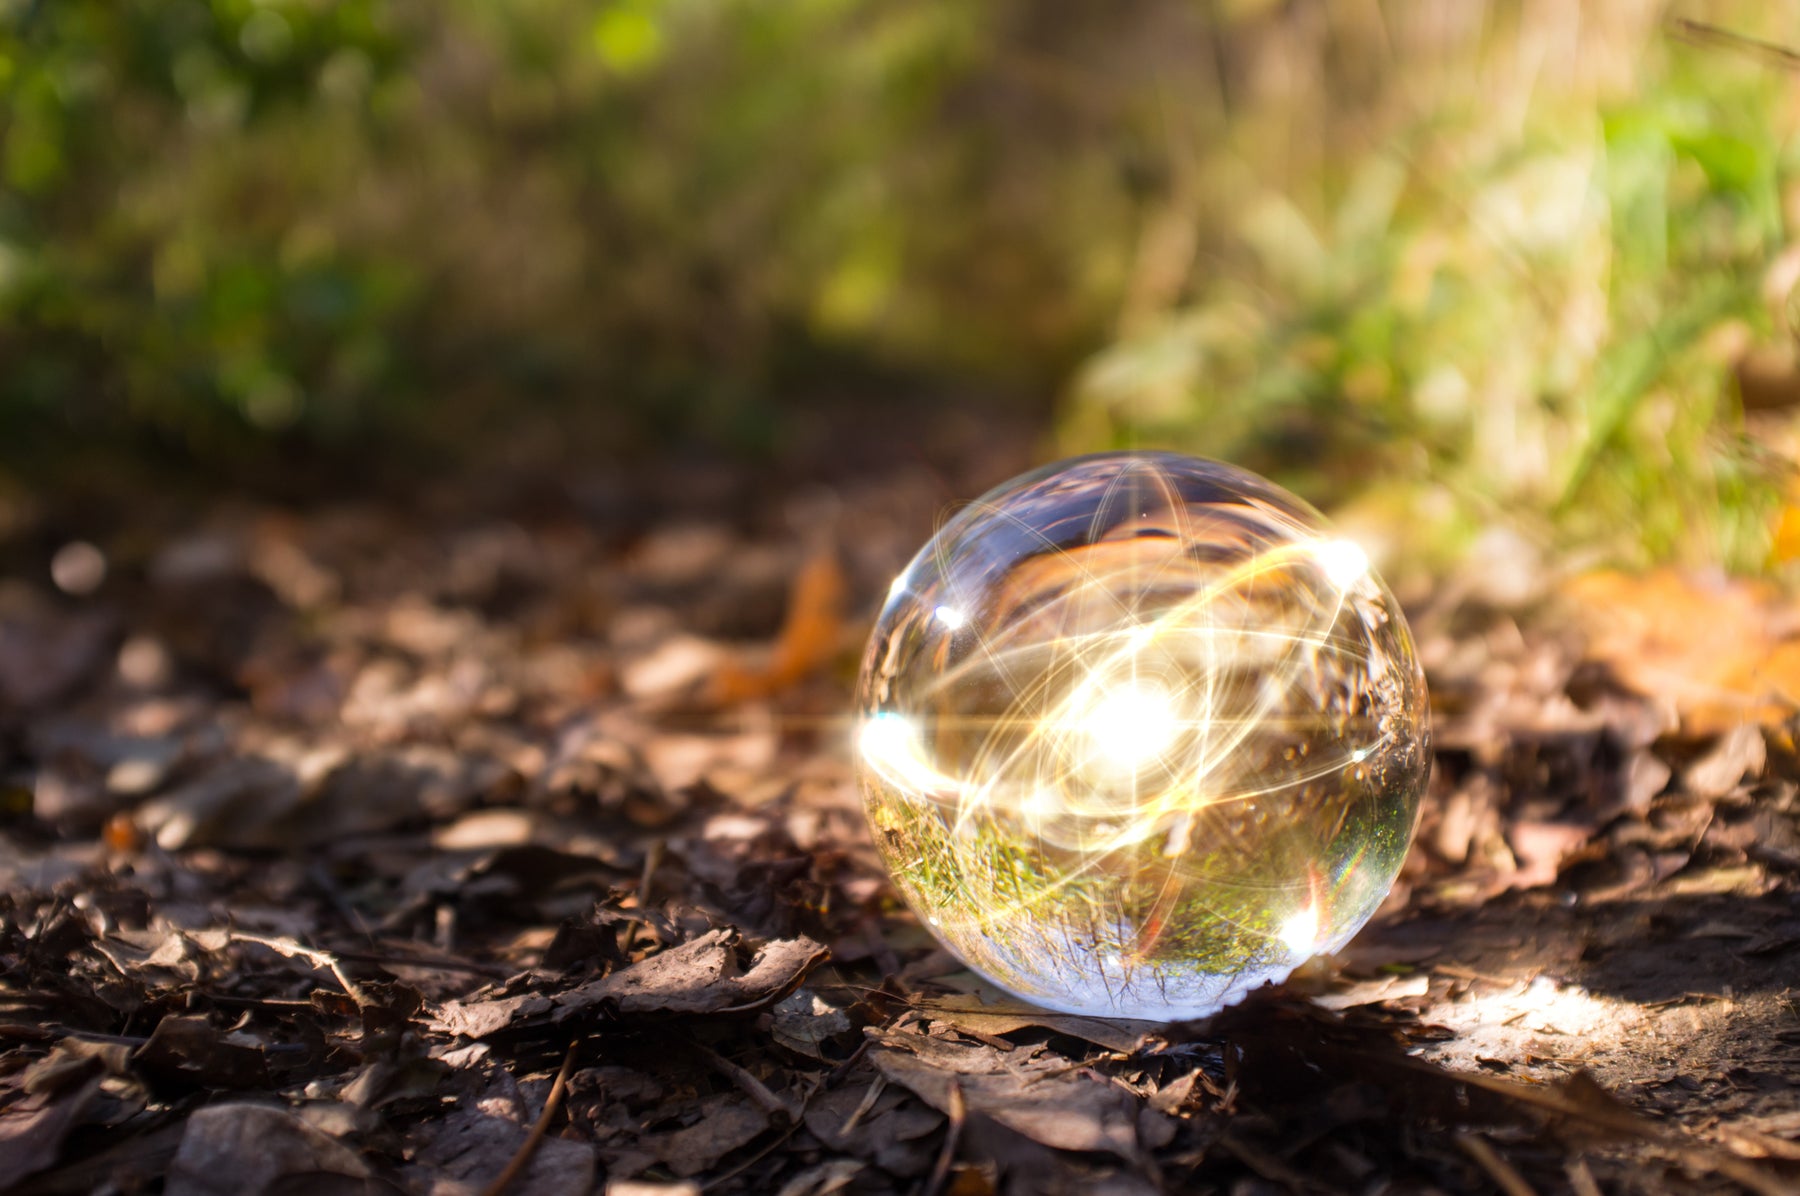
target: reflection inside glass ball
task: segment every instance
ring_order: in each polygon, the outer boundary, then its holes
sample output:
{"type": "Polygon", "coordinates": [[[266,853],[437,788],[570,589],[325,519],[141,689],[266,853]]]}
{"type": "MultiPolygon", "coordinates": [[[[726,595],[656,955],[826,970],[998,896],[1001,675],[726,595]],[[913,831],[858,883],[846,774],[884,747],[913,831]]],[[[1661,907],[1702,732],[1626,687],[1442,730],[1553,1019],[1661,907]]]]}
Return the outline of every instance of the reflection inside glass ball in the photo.
{"type": "Polygon", "coordinates": [[[1428,767],[1425,687],[1400,610],[1355,544],[1332,534],[1314,510],[1257,475],[1218,463],[1165,453],[1114,453],[1058,463],[1006,483],[955,515],[897,579],[868,646],[859,691],[858,769],[877,843],[904,897],[957,956],[1002,987],[1041,1005],[1069,1011],[1162,1020],[1205,1015],[1346,941],[1373,913],[1396,876],[1411,836],[1428,767]]]}

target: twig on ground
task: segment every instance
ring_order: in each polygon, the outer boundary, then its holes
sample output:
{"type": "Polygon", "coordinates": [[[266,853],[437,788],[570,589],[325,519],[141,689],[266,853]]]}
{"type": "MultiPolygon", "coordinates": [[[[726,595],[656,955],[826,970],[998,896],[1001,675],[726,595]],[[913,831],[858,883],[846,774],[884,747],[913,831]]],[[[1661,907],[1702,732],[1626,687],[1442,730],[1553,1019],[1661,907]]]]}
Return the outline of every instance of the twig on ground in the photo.
{"type": "Polygon", "coordinates": [[[660,866],[664,849],[664,839],[658,838],[652,840],[646,849],[640,881],[635,893],[635,907],[621,923],[619,950],[630,958],[635,937],[639,928],[649,924],[646,914],[656,872],[660,866]]]}
{"type": "Polygon", "coordinates": [[[303,959],[315,967],[329,970],[353,1002],[361,1009],[374,1003],[362,988],[344,972],[337,957],[331,953],[309,948],[291,938],[274,938],[233,931],[230,935],[230,941],[260,945],[285,957],[303,959]]]}
{"type": "Polygon", "coordinates": [[[752,1074],[702,1043],[695,1041],[690,1045],[709,1066],[727,1078],[750,1098],[752,1102],[782,1125],[794,1124],[800,1117],[800,1110],[792,1101],[776,1094],[752,1074]]]}
{"type": "Polygon", "coordinates": [[[503,979],[512,974],[514,969],[469,960],[434,954],[414,955],[401,951],[387,953],[370,951],[346,951],[338,953],[337,958],[347,961],[367,963],[385,967],[404,967],[424,970],[458,972],[484,976],[494,979],[503,979]]]}
{"type": "Polygon", "coordinates": [[[922,1190],[925,1196],[936,1196],[944,1190],[966,1118],[966,1108],[960,1081],[951,1079],[947,1104],[949,1123],[941,1150],[930,1177],[922,1190]]]}
{"type": "Polygon", "coordinates": [[[861,1101],[848,1117],[837,1132],[840,1138],[846,1135],[871,1111],[881,1095],[886,1090],[887,1082],[885,1076],[877,1073],[861,1101]]]}
{"type": "Polygon", "coordinates": [[[1472,1133],[1460,1133],[1455,1140],[1457,1146],[1474,1161],[1489,1178],[1506,1196],[1537,1196],[1535,1191],[1511,1164],[1504,1159],[1484,1138],[1472,1133]]]}
{"type": "Polygon", "coordinates": [[[1568,1160],[1565,1171],[1575,1196],[1602,1196],[1601,1190],[1585,1160],[1579,1157],[1568,1160]]]}
{"type": "Polygon", "coordinates": [[[1711,24],[1688,18],[1673,18],[1670,23],[1671,32],[1676,39],[1698,46],[1728,49],[1759,59],[1770,65],[1789,70],[1800,70],[1800,52],[1788,47],[1748,36],[1711,24]]]}
{"type": "Polygon", "coordinates": [[[571,1042],[547,1097],[543,1110],[522,1144],[504,1170],[483,1191],[482,1196],[500,1196],[528,1167],[564,1097],[576,1054],[576,1044],[571,1042]]]}

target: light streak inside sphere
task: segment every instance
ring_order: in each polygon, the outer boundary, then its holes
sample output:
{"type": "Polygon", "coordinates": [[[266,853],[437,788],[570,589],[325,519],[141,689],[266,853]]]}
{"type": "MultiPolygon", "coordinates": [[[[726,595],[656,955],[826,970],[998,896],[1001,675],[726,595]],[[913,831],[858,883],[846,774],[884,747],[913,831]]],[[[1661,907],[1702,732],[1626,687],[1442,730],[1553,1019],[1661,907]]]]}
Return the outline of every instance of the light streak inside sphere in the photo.
{"type": "Polygon", "coordinates": [[[1345,941],[1372,915],[1405,857],[1428,767],[1425,688],[1401,614],[1358,545],[1333,535],[1315,511],[1265,480],[1231,466],[1170,454],[1134,453],[1078,458],[1010,481],[957,514],[904,571],[872,635],[859,692],[858,767],[876,841],[904,897],[949,947],[979,972],[1021,997],[1056,1009],[1161,1019],[1201,1016],[1345,941]]]}

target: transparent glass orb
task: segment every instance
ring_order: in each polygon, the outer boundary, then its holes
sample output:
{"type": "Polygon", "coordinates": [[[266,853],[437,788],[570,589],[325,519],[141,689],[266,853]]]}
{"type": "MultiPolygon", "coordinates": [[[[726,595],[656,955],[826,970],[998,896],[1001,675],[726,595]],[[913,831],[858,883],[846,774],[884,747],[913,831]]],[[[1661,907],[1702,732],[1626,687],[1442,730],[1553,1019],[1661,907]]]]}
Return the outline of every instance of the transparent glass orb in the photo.
{"type": "Polygon", "coordinates": [[[1347,941],[1373,914],[1403,863],[1428,773],[1427,701],[1423,677],[1401,612],[1357,545],[1335,536],[1315,510],[1264,479],[1225,464],[1166,453],[1109,453],[1061,462],[1015,478],[958,512],[896,579],[867,649],[858,693],[858,770],[875,840],[904,898],[950,950],[996,984],[1037,1005],[1080,1013],[1165,1020],[1203,1016],[1347,941]]]}

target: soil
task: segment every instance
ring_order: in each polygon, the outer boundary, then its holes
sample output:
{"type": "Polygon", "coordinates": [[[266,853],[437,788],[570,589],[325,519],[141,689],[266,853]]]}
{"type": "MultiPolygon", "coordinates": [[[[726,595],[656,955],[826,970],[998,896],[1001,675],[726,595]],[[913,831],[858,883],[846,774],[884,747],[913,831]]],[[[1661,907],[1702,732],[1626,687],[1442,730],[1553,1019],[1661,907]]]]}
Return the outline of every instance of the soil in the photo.
{"type": "Polygon", "coordinates": [[[87,506],[80,521],[14,496],[0,506],[0,784],[0,1190],[21,1192],[843,1193],[1786,1192],[1800,1188],[1800,754],[1779,677],[1757,671],[1792,644],[1785,598],[1724,579],[1608,577],[1569,588],[1536,559],[1404,593],[1434,695],[1435,776],[1412,856],[1384,910],[1347,950],[1207,1021],[1162,1025],[1044,1014],[983,988],[900,907],[871,848],[848,759],[844,716],[863,636],[888,582],[950,503],[1014,472],[1024,450],[989,444],[940,459],[785,481],[707,466],[487,477],[416,493],[288,505],[166,497],[87,506]]]}

